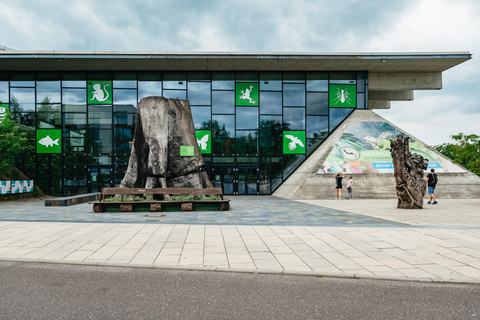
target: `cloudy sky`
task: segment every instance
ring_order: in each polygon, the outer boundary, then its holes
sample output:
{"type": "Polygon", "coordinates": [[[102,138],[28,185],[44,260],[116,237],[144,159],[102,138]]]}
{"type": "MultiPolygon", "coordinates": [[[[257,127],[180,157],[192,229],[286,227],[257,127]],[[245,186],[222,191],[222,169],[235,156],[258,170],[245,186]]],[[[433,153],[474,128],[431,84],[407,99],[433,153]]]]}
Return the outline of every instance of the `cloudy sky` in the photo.
{"type": "Polygon", "coordinates": [[[193,1],[171,0],[100,1],[90,0],[0,0],[0,44],[18,50],[79,51],[192,51],[273,52],[471,52],[474,59],[443,73],[443,90],[416,92],[414,102],[393,102],[391,109],[376,112],[423,142],[434,145],[450,141],[449,136],[461,132],[480,135],[480,55],[480,1],[474,0],[283,0],[199,0],[193,1]]]}

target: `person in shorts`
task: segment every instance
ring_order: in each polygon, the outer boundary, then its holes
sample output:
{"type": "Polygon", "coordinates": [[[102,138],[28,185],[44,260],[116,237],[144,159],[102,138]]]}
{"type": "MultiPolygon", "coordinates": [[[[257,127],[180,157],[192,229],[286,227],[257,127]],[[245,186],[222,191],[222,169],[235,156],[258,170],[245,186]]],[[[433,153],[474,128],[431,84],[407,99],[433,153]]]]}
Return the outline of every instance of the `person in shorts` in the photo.
{"type": "Polygon", "coordinates": [[[337,200],[341,200],[342,183],[342,179],[346,176],[345,175],[343,171],[342,172],[334,174],[336,191],[336,198],[337,200]]]}
{"type": "Polygon", "coordinates": [[[428,188],[428,192],[430,196],[430,200],[426,203],[431,204],[437,204],[436,198],[434,194],[434,193],[438,180],[437,176],[434,172],[436,171],[432,168],[430,172],[427,176],[426,183],[427,181],[428,188]]]}

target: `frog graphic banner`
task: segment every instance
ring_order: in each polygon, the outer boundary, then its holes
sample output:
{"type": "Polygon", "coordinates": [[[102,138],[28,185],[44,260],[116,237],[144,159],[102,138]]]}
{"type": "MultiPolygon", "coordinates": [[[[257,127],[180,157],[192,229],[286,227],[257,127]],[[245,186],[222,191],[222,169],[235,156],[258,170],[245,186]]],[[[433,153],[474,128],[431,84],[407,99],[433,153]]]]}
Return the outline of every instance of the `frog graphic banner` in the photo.
{"type": "MultiPolygon", "coordinates": [[[[390,150],[390,139],[396,139],[397,135],[401,135],[406,136],[406,134],[386,122],[352,122],[347,127],[322,165],[317,174],[337,173],[342,171],[346,173],[358,174],[367,173],[393,173],[394,171],[390,150]]],[[[442,155],[433,151],[420,142],[410,138],[410,152],[418,154],[429,160],[427,171],[434,167],[436,172],[466,172],[462,168],[454,164],[448,159],[442,155]]]]}

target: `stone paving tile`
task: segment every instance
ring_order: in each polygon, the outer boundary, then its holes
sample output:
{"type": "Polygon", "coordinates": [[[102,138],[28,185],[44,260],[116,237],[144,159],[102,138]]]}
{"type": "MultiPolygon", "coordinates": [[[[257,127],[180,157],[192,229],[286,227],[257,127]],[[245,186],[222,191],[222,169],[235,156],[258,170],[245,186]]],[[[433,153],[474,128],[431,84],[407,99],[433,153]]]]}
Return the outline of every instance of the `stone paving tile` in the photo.
{"type": "Polygon", "coordinates": [[[231,201],[231,209],[227,211],[214,211],[204,212],[200,211],[188,212],[166,212],[152,213],[148,212],[128,213],[94,213],[91,204],[85,203],[67,207],[45,207],[43,200],[17,201],[5,202],[1,203],[0,218],[4,223],[8,221],[85,222],[130,223],[204,225],[236,225],[242,228],[242,234],[255,233],[254,225],[281,226],[305,226],[334,225],[378,225],[383,226],[404,225],[400,223],[358,214],[353,214],[346,211],[323,207],[270,196],[228,196],[231,201]]]}

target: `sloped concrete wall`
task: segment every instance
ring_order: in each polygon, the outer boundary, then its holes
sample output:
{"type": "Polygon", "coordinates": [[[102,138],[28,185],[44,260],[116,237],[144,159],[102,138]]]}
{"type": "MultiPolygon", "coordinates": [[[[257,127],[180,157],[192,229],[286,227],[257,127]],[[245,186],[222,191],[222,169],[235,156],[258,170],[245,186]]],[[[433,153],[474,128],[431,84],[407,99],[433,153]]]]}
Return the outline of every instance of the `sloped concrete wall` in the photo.
{"type": "MultiPolygon", "coordinates": [[[[316,174],[321,166],[350,122],[359,122],[363,121],[378,122],[386,122],[395,127],[397,127],[376,114],[370,110],[356,110],[311,156],[275,191],[274,196],[291,199],[335,199],[335,181],[332,174],[316,174]]],[[[375,199],[396,198],[395,185],[393,173],[376,173],[374,174],[346,174],[342,196],[346,196],[346,180],[350,175],[359,184],[354,184],[353,191],[354,198],[367,199],[375,199]]],[[[463,199],[480,198],[480,177],[465,169],[466,173],[438,173],[439,182],[436,189],[435,193],[438,199],[445,198],[459,198],[463,199]]],[[[412,136],[414,140],[421,141],[412,136]]]]}

